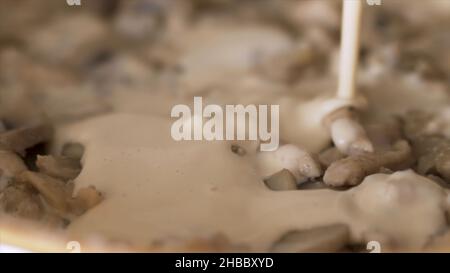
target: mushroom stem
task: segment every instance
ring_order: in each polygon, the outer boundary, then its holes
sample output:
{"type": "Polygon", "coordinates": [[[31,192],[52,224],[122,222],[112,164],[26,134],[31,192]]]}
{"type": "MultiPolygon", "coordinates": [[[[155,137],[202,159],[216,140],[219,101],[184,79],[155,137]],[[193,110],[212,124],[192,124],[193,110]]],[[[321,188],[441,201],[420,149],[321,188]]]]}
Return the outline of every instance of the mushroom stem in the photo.
{"type": "Polygon", "coordinates": [[[322,175],[322,170],[320,164],[316,161],[312,155],[296,146],[292,144],[281,145],[275,152],[262,152],[258,154],[258,163],[263,174],[269,176],[282,170],[285,169],[289,170],[295,178],[297,183],[302,183],[306,181],[310,178],[318,177],[322,175]]]}
{"type": "Polygon", "coordinates": [[[334,186],[351,186],[358,185],[368,175],[376,173],[383,167],[389,168],[394,170],[403,168],[407,166],[412,156],[411,149],[407,141],[398,141],[390,151],[382,152],[353,155],[335,162],[326,170],[324,177],[324,181],[327,185],[334,186]]]}
{"type": "Polygon", "coordinates": [[[339,151],[348,155],[374,151],[373,146],[364,129],[360,124],[357,119],[356,113],[352,110],[348,108],[342,108],[330,114],[325,119],[325,123],[330,131],[333,142],[339,151]]]}

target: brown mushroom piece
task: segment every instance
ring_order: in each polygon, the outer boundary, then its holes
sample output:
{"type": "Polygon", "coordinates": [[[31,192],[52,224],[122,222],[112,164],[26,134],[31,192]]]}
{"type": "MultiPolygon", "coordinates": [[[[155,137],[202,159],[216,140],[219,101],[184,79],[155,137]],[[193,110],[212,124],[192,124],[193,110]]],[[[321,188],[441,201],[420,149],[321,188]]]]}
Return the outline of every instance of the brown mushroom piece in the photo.
{"type": "Polygon", "coordinates": [[[448,181],[450,181],[450,145],[447,141],[447,145],[445,149],[437,156],[436,161],[436,169],[439,174],[448,181]]]}
{"type": "Polygon", "coordinates": [[[39,124],[25,126],[5,132],[0,134],[0,147],[16,152],[22,155],[24,155],[26,149],[36,145],[37,144],[50,140],[53,134],[53,128],[50,124],[46,123],[37,123],[39,124]]]}
{"type": "Polygon", "coordinates": [[[286,169],[282,169],[282,170],[265,179],[264,182],[266,186],[270,189],[275,191],[288,190],[296,190],[297,188],[296,179],[294,175],[288,170],[286,169]]]}
{"type": "Polygon", "coordinates": [[[82,144],[78,143],[66,143],[62,148],[61,154],[62,156],[74,159],[80,161],[84,153],[84,147],[82,144]]]}
{"type": "Polygon", "coordinates": [[[408,139],[412,140],[420,136],[428,134],[427,125],[431,122],[433,118],[432,114],[421,111],[410,111],[403,117],[403,132],[408,139]]]}
{"type": "Polygon", "coordinates": [[[402,130],[401,125],[400,119],[393,117],[387,117],[380,121],[375,121],[367,123],[364,127],[368,137],[372,143],[375,151],[382,151],[389,150],[395,142],[403,138],[402,130]]]}
{"type": "Polygon", "coordinates": [[[358,121],[356,111],[348,107],[344,107],[333,112],[324,118],[324,124],[330,131],[332,140],[337,149],[343,153],[348,155],[369,152],[373,152],[374,148],[364,129],[358,121]]]}
{"type": "Polygon", "coordinates": [[[329,167],[332,163],[345,157],[345,155],[339,151],[336,147],[331,147],[323,151],[318,155],[318,159],[321,165],[325,167],[329,167]]]}
{"type": "Polygon", "coordinates": [[[0,150],[0,168],[2,171],[4,176],[8,178],[11,178],[17,175],[26,170],[27,170],[26,166],[20,157],[15,153],[10,151],[4,150],[0,150]]]}
{"type": "Polygon", "coordinates": [[[8,214],[25,218],[30,219],[38,220],[44,215],[43,205],[37,194],[30,189],[23,185],[14,184],[7,187],[3,190],[0,200],[0,205],[3,209],[8,214]]]}
{"type": "Polygon", "coordinates": [[[412,154],[411,149],[407,141],[402,140],[393,145],[392,150],[380,152],[358,154],[350,156],[332,163],[330,167],[326,171],[323,179],[326,184],[333,187],[346,186],[354,186],[359,184],[367,176],[378,172],[383,167],[393,170],[399,170],[407,167],[411,164],[412,154]]]}
{"type": "Polygon", "coordinates": [[[47,203],[58,211],[62,213],[66,213],[68,208],[66,200],[70,197],[71,192],[71,188],[67,187],[65,183],[61,180],[51,177],[45,174],[28,171],[24,171],[19,177],[19,180],[25,183],[29,183],[33,187],[39,192],[47,203]]]}
{"type": "Polygon", "coordinates": [[[93,186],[89,186],[91,187],[82,188],[78,191],[76,196],[69,201],[69,205],[72,212],[77,215],[80,215],[97,205],[103,200],[103,196],[101,192],[97,191],[95,187],[93,186]]]}
{"type": "Polygon", "coordinates": [[[448,181],[450,181],[450,140],[443,136],[423,136],[415,138],[412,142],[414,154],[418,159],[417,169],[420,174],[431,174],[436,173],[438,174],[448,181]]]}
{"type": "Polygon", "coordinates": [[[320,177],[323,173],[320,165],[316,160],[314,155],[292,144],[286,144],[279,147],[276,151],[266,152],[261,152],[257,154],[258,165],[264,177],[268,177],[284,169],[288,170],[295,178],[298,185],[305,182],[309,179],[320,177]]]}
{"type": "Polygon", "coordinates": [[[81,165],[79,160],[73,158],[61,156],[42,156],[38,155],[37,157],[36,164],[40,171],[41,172],[48,175],[65,181],[73,179],[77,177],[81,171],[81,165]]]}

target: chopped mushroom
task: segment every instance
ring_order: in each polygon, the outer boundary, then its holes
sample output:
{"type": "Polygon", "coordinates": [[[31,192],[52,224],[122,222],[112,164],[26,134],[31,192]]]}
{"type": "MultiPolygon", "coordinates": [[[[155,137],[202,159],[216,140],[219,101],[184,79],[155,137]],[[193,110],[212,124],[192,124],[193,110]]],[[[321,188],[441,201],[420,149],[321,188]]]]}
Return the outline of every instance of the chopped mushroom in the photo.
{"type": "Polygon", "coordinates": [[[418,164],[417,169],[420,174],[431,174],[436,172],[449,182],[450,180],[450,140],[443,136],[421,136],[423,137],[418,137],[412,141],[412,145],[415,156],[418,158],[418,164]]]}
{"type": "Polygon", "coordinates": [[[73,183],[65,183],[61,180],[49,176],[45,174],[28,171],[26,171],[21,174],[19,178],[21,182],[27,183],[37,190],[51,207],[54,208],[59,215],[69,215],[72,213],[76,215],[82,215],[84,212],[100,203],[103,199],[102,194],[93,187],[81,188],[73,199],[72,195],[74,187],[73,183]]]}
{"type": "Polygon", "coordinates": [[[82,144],[78,143],[67,143],[63,146],[62,150],[61,155],[66,157],[74,159],[80,161],[84,153],[84,147],[82,144]]]}
{"type": "Polygon", "coordinates": [[[44,123],[40,123],[38,124],[25,126],[21,128],[11,130],[0,134],[0,147],[10,150],[14,151],[22,155],[24,155],[26,149],[31,147],[37,144],[50,140],[52,136],[53,132],[53,128],[50,124],[44,123]]]}
{"type": "Polygon", "coordinates": [[[368,137],[371,141],[374,147],[374,150],[378,151],[389,150],[395,142],[403,138],[400,121],[398,118],[393,117],[387,118],[382,121],[373,122],[365,125],[365,129],[368,137]]]}
{"type": "Polygon", "coordinates": [[[316,161],[312,155],[292,144],[281,145],[275,152],[262,152],[258,153],[258,163],[264,176],[269,176],[284,169],[288,170],[293,174],[296,179],[297,183],[302,183],[306,181],[310,178],[315,178],[322,175],[322,170],[320,164],[316,161]]]}
{"type": "Polygon", "coordinates": [[[448,142],[447,141],[447,146],[444,151],[443,151],[437,156],[436,161],[436,169],[438,173],[448,181],[450,180],[450,146],[448,142]]]}
{"type": "Polygon", "coordinates": [[[364,152],[373,152],[374,148],[364,129],[357,120],[355,111],[345,107],[337,110],[328,115],[324,120],[325,125],[329,128],[333,142],[338,149],[343,153],[349,155],[364,152]]]}
{"type": "Polygon", "coordinates": [[[437,174],[446,180],[450,182],[450,140],[446,137],[437,133],[438,129],[431,126],[433,119],[433,115],[429,113],[418,111],[411,111],[405,116],[403,124],[403,129],[405,134],[411,142],[414,155],[417,159],[417,173],[424,175],[430,175],[437,174]]]}
{"type": "Polygon", "coordinates": [[[333,225],[317,227],[306,230],[288,232],[279,239],[271,248],[271,252],[335,252],[343,249],[350,241],[350,234],[348,226],[343,224],[335,224],[333,225]]]}
{"type": "Polygon", "coordinates": [[[69,201],[69,204],[73,213],[77,215],[81,215],[81,214],[99,204],[103,199],[103,195],[98,191],[96,189],[93,185],[89,187],[83,188],[78,191],[77,195],[73,199],[69,201]]]}
{"type": "Polygon", "coordinates": [[[433,117],[430,113],[426,113],[421,111],[411,111],[407,113],[403,119],[403,131],[406,137],[411,140],[423,135],[427,134],[427,124],[429,124],[433,117]]]}
{"type": "Polygon", "coordinates": [[[321,164],[325,167],[329,167],[332,163],[345,157],[345,155],[339,151],[336,147],[330,147],[319,154],[318,159],[321,164]]]}
{"type": "Polygon", "coordinates": [[[270,189],[275,191],[286,190],[296,190],[297,188],[296,180],[295,178],[289,170],[285,169],[282,170],[274,174],[268,178],[264,180],[265,185],[270,189]]]}
{"type": "Polygon", "coordinates": [[[32,192],[31,190],[23,186],[11,185],[4,189],[1,196],[0,200],[0,204],[4,211],[12,215],[16,215],[25,218],[38,220],[42,217],[44,212],[42,203],[37,194],[32,192]]]}
{"type": "Polygon", "coordinates": [[[84,152],[84,147],[77,143],[68,143],[63,147],[62,156],[37,156],[36,164],[41,173],[28,171],[26,165],[17,153],[24,154],[26,149],[50,139],[53,133],[53,127],[46,123],[38,123],[38,124],[25,126],[5,132],[0,132],[0,207],[8,214],[26,218],[38,220],[47,225],[55,227],[66,227],[69,219],[74,215],[80,215],[100,202],[103,198],[101,194],[92,187],[80,189],[76,198],[71,198],[74,187],[73,183],[68,181],[74,179],[81,171],[81,158],[84,152]]]}
{"type": "Polygon", "coordinates": [[[66,201],[70,193],[68,189],[63,181],[49,176],[44,174],[29,171],[25,171],[20,175],[19,179],[22,181],[31,185],[42,195],[44,199],[50,206],[63,213],[67,212],[67,203],[66,201]]]}
{"type": "Polygon", "coordinates": [[[326,171],[323,179],[327,185],[336,187],[343,186],[351,186],[358,185],[367,176],[378,172],[380,168],[385,167],[394,170],[402,169],[408,167],[411,163],[412,153],[408,142],[404,141],[399,141],[393,146],[392,150],[381,152],[359,154],[350,156],[332,163],[330,167],[326,171]]]}
{"type": "Polygon", "coordinates": [[[6,177],[11,178],[17,175],[26,170],[27,170],[27,167],[19,156],[13,152],[4,150],[0,150],[0,168],[3,172],[3,175],[6,177]]]}
{"type": "Polygon", "coordinates": [[[79,174],[81,170],[81,165],[79,160],[67,157],[59,156],[39,156],[38,154],[36,164],[40,171],[43,173],[56,178],[61,179],[65,181],[76,178],[79,174]]]}

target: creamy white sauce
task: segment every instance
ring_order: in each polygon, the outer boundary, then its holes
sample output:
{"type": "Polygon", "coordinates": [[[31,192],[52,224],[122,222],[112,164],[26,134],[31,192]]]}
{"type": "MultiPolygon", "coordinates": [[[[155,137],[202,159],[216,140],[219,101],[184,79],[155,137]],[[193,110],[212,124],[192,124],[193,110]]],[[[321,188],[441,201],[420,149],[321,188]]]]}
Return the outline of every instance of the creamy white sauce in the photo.
{"type": "Polygon", "coordinates": [[[348,223],[355,241],[370,238],[376,230],[390,239],[395,236],[402,246],[423,246],[430,236],[445,226],[445,218],[442,206],[447,194],[432,182],[409,171],[388,175],[379,174],[368,177],[361,185],[349,191],[316,190],[275,192],[266,188],[257,170],[254,156],[241,157],[231,152],[229,142],[175,142],[170,136],[170,120],[157,117],[129,114],[112,114],[69,126],[58,133],[58,144],[73,141],[84,143],[86,150],[83,159],[83,170],[75,182],[77,189],[93,185],[105,194],[105,200],[72,223],[68,228],[68,233],[75,238],[87,238],[91,235],[101,235],[107,238],[126,241],[139,246],[146,246],[158,242],[173,241],[181,243],[198,238],[205,238],[220,233],[226,235],[233,243],[246,245],[253,251],[267,250],[274,241],[285,232],[294,229],[301,229],[335,223],[348,223]]]}
{"type": "Polygon", "coordinates": [[[391,175],[378,174],[367,177],[361,185],[347,191],[318,190],[273,192],[267,188],[261,179],[270,173],[258,168],[258,157],[252,151],[241,157],[231,152],[231,142],[174,141],[170,135],[170,109],[175,104],[192,104],[192,94],[202,95],[206,103],[223,104],[280,104],[280,138],[282,143],[294,144],[307,151],[317,153],[330,144],[330,136],[322,121],[327,114],[343,106],[352,105],[365,110],[369,118],[381,118],[393,113],[401,113],[412,108],[426,109],[431,107],[441,109],[449,98],[440,87],[422,93],[418,88],[411,91],[406,83],[387,82],[383,88],[378,82],[363,92],[371,101],[368,109],[363,101],[340,101],[332,98],[336,87],[327,80],[304,81],[292,90],[249,74],[258,56],[270,56],[291,47],[291,41],[277,31],[250,27],[217,31],[201,27],[186,37],[179,37],[185,50],[181,53],[180,62],[185,71],[180,77],[179,85],[172,93],[144,90],[134,92],[127,90],[116,90],[109,99],[116,113],[86,120],[59,128],[55,143],[55,153],[65,142],[79,142],[85,145],[82,172],[75,182],[77,189],[93,185],[105,195],[105,200],[71,223],[67,231],[73,238],[87,238],[93,235],[129,242],[137,246],[174,242],[182,244],[197,238],[207,238],[219,233],[226,235],[233,244],[244,244],[254,251],[264,251],[285,232],[294,229],[302,229],[336,223],[346,223],[350,226],[352,240],[359,242],[376,239],[398,247],[422,247],[435,234],[445,227],[446,192],[427,179],[409,171],[395,173],[391,175]]]}
{"type": "Polygon", "coordinates": [[[86,146],[82,172],[75,182],[77,188],[94,185],[105,194],[105,201],[72,223],[68,229],[69,233],[78,236],[95,233],[100,233],[111,238],[128,240],[137,244],[149,244],[155,241],[174,238],[183,240],[223,233],[236,242],[250,245],[254,249],[264,249],[283,232],[300,225],[310,227],[318,224],[336,222],[335,206],[330,206],[317,215],[312,210],[302,213],[309,219],[306,223],[304,217],[295,217],[299,208],[316,203],[322,199],[333,200],[334,191],[322,191],[299,198],[299,192],[274,193],[266,188],[257,172],[253,161],[246,157],[240,157],[231,152],[229,142],[176,142],[170,138],[170,121],[164,119],[125,114],[117,114],[88,121],[70,127],[60,135],[60,139],[66,141],[79,141],[86,146]],[[285,218],[284,213],[288,221],[268,218],[269,215],[285,218]]]}

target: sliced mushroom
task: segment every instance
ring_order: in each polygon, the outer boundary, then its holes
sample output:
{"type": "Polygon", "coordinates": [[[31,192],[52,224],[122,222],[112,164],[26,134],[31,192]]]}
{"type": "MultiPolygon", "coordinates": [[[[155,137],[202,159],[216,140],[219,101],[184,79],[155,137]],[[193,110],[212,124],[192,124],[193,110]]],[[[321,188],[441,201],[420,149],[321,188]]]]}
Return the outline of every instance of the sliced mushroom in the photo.
{"type": "Polygon", "coordinates": [[[319,162],[325,167],[329,167],[332,163],[345,157],[346,156],[335,147],[330,147],[332,148],[329,148],[320,153],[318,157],[319,162]]]}
{"type": "Polygon", "coordinates": [[[332,225],[312,228],[307,230],[296,231],[292,231],[285,234],[278,240],[274,244],[269,251],[278,253],[289,252],[335,252],[344,248],[349,242],[349,229],[347,225],[341,224],[334,224],[332,225]]]}
{"type": "Polygon", "coordinates": [[[27,170],[26,166],[23,161],[16,153],[9,151],[4,150],[0,150],[0,169],[2,169],[4,177],[10,178],[15,176],[21,173],[26,170],[27,170]]]}
{"type": "Polygon", "coordinates": [[[67,157],[59,156],[39,156],[38,154],[36,164],[41,172],[48,175],[65,181],[76,178],[81,171],[81,165],[79,160],[67,157]]]}
{"type": "Polygon", "coordinates": [[[80,161],[84,153],[84,147],[82,144],[78,143],[67,143],[63,146],[62,150],[61,155],[66,157],[74,159],[80,161]]]}
{"type": "Polygon", "coordinates": [[[450,144],[447,148],[437,155],[436,160],[436,169],[439,174],[448,181],[450,181],[450,144]]]}
{"type": "Polygon", "coordinates": [[[403,121],[403,132],[407,138],[411,140],[416,138],[427,133],[427,124],[433,119],[433,115],[429,113],[427,113],[420,111],[410,111],[404,116],[403,121]]]}
{"type": "Polygon", "coordinates": [[[288,170],[284,169],[274,174],[268,178],[264,180],[265,185],[270,189],[275,191],[292,190],[296,190],[297,188],[296,180],[292,173],[288,170]]]}
{"type": "Polygon", "coordinates": [[[66,200],[70,197],[70,192],[63,181],[49,176],[44,174],[29,171],[25,171],[20,175],[19,180],[28,183],[36,189],[42,196],[47,203],[52,207],[63,213],[67,211],[67,204],[66,200]]]}
{"type": "Polygon", "coordinates": [[[26,126],[16,129],[8,131],[4,133],[0,134],[0,146],[18,153],[24,155],[26,149],[36,145],[37,144],[50,140],[52,136],[53,132],[52,126],[47,123],[38,123],[40,124],[26,126]]]}
{"type": "Polygon", "coordinates": [[[391,149],[392,145],[403,137],[402,132],[401,123],[400,125],[400,120],[394,117],[390,117],[392,118],[387,118],[382,121],[372,122],[368,124],[365,124],[365,129],[367,133],[368,137],[371,141],[374,147],[374,150],[379,151],[385,151],[391,149]]]}
{"type": "Polygon", "coordinates": [[[93,186],[92,186],[80,189],[75,197],[69,201],[69,204],[72,212],[77,215],[81,215],[82,214],[86,211],[94,207],[100,203],[103,199],[103,196],[101,192],[97,191],[95,187],[93,186]]]}
{"type": "Polygon", "coordinates": [[[364,152],[373,152],[374,148],[364,129],[357,120],[355,112],[348,108],[341,108],[328,115],[324,120],[325,125],[329,128],[333,142],[338,149],[343,153],[349,155],[364,152]]]}
{"type": "Polygon", "coordinates": [[[322,175],[322,170],[320,164],[316,161],[312,155],[292,144],[281,145],[275,152],[262,152],[258,153],[258,164],[264,176],[269,176],[284,169],[288,170],[293,174],[296,179],[297,183],[302,183],[306,181],[310,178],[315,178],[322,175]]]}
{"type": "Polygon", "coordinates": [[[430,174],[437,173],[441,176],[448,181],[450,181],[450,140],[443,136],[439,136],[421,136],[416,138],[412,141],[412,145],[415,156],[418,158],[418,162],[417,169],[420,174],[430,174]]]}
{"type": "Polygon", "coordinates": [[[392,150],[384,152],[367,153],[354,155],[344,158],[333,163],[326,171],[323,179],[326,184],[333,187],[344,186],[351,186],[358,185],[367,176],[378,172],[383,166],[392,170],[397,170],[405,168],[411,164],[412,154],[409,144],[405,141],[399,141],[394,145],[392,150]]]}
{"type": "Polygon", "coordinates": [[[37,194],[23,187],[18,187],[13,185],[8,187],[3,190],[0,200],[0,203],[4,211],[9,214],[31,219],[39,220],[44,215],[43,206],[37,194]]]}

